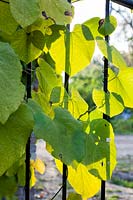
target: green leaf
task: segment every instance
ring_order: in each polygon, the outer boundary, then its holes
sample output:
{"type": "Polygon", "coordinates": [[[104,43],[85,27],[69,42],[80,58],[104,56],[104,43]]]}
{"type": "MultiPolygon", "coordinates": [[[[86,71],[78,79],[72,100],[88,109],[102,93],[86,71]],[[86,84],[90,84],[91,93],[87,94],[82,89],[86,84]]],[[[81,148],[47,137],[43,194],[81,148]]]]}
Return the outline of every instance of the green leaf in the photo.
{"type": "Polygon", "coordinates": [[[28,138],[32,131],[33,125],[33,119],[32,114],[29,108],[24,104],[22,104],[17,111],[10,116],[8,120],[4,125],[0,124],[0,142],[1,140],[0,147],[0,162],[1,160],[0,169],[0,176],[18,160],[20,159],[25,152],[26,143],[28,138]]]}
{"type": "MultiPolygon", "coordinates": [[[[95,42],[91,32],[87,26],[83,25],[76,25],[73,31],[73,32],[70,33],[70,36],[68,34],[67,37],[70,37],[70,43],[69,52],[70,52],[69,59],[71,59],[66,61],[70,63],[70,70],[67,70],[67,74],[68,73],[72,76],[83,69],[84,68],[89,64],[90,64],[94,51],[95,46],[95,42]]],[[[66,36],[64,32],[63,32],[58,35],[54,43],[53,40],[49,50],[51,56],[55,62],[56,70],[57,74],[59,74],[63,71],[65,71],[66,56],[66,52],[65,41],[66,36]]],[[[68,41],[66,45],[69,45],[68,41]]]]}
{"type": "MultiPolygon", "coordinates": [[[[81,195],[84,198],[89,198],[95,195],[100,189],[101,184],[101,180],[94,176],[90,173],[89,173],[87,168],[83,164],[79,164],[76,170],[72,166],[68,166],[68,181],[77,193],[81,195]]],[[[56,160],[56,165],[59,171],[62,173],[62,162],[61,162],[58,160],[56,160]]]]}
{"type": "Polygon", "coordinates": [[[35,45],[34,46],[41,50],[43,50],[45,44],[45,40],[44,36],[42,32],[38,30],[36,30],[32,32],[31,42],[35,45]]]}
{"type": "Polygon", "coordinates": [[[115,17],[114,16],[110,16],[104,19],[101,19],[99,22],[99,26],[98,30],[101,35],[105,36],[109,35],[113,33],[117,26],[117,21],[115,17]]]}
{"type": "Polygon", "coordinates": [[[130,107],[133,108],[133,92],[132,94],[133,88],[133,68],[131,67],[127,68],[126,69],[119,72],[117,76],[110,68],[109,73],[109,91],[116,93],[121,96],[124,102],[124,104],[126,107],[130,107]]]}
{"type": "Polygon", "coordinates": [[[42,91],[48,98],[49,100],[50,96],[50,95],[54,87],[59,86],[61,86],[61,79],[57,77],[57,76],[54,70],[46,61],[42,59],[38,59],[38,63],[40,67],[38,67],[36,71],[38,80],[39,80],[39,85],[40,91],[42,91]]]}
{"type": "Polygon", "coordinates": [[[123,69],[127,68],[126,62],[125,61],[119,51],[113,46],[109,46],[106,41],[103,41],[105,40],[101,37],[97,37],[96,39],[97,43],[98,46],[103,55],[116,67],[121,68],[119,69],[123,69]]]}
{"type": "Polygon", "coordinates": [[[65,109],[59,108],[55,108],[55,115],[53,120],[52,120],[42,112],[40,112],[40,108],[34,103],[32,101],[32,105],[29,101],[29,105],[33,111],[35,122],[34,132],[37,138],[39,138],[43,139],[51,145],[53,150],[52,155],[59,159],[61,159],[64,163],[69,164],[73,162],[75,160],[79,162],[81,161],[83,157],[85,152],[84,151],[85,135],[86,135],[82,130],[82,123],[74,119],[70,113],[65,109]]]}
{"type": "Polygon", "coordinates": [[[74,193],[69,193],[67,200],[82,200],[81,195],[74,193]]]}
{"type": "Polygon", "coordinates": [[[10,197],[10,198],[14,195],[17,190],[17,186],[16,179],[15,177],[8,177],[4,175],[5,176],[1,176],[0,179],[0,195],[1,199],[3,197],[10,197]]]}
{"type": "Polygon", "coordinates": [[[73,16],[73,9],[72,5],[67,2],[68,1],[56,0],[41,0],[42,2],[43,7],[43,11],[45,11],[47,17],[49,17],[53,19],[56,23],[57,24],[63,25],[66,24],[70,24],[71,21],[73,16]]]}
{"type": "MultiPolygon", "coordinates": [[[[28,63],[34,60],[40,56],[42,52],[40,49],[35,46],[34,45],[32,42],[35,37],[36,32],[35,31],[31,33],[27,33],[25,30],[21,29],[19,30],[14,34],[11,44],[12,47],[19,56],[20,60],[25,61],[23,62],[28,63]]],[[[40,39],[39,37],[37,40],[42,41],[42,34],[40,39]]],[[[36,44],[37,42],[38,41],[33,42],[36,44]]]]}
{"type": "Polygon", "coordinates": [[[20,25],[24,28],[30,25],[38,19],[40,14],[41,14],[40,3],[39,5],[39,0],[10,0],[10,6],[11,12],[13,16],[20,25]]]}
{"type": "Polygon", "coordinates": [[[106,180],[111,178],[112,173],[116,165],[116,149],[114,141],[114,135],[112,127],[110,123],[103,119],[94,119],[96,120],[92,120],[90,124],[90,133],[87,138],[86,141],[86,154],[83,161],[81,162],[85,165],[86,165],[90,173],[91,173],[97,177],[103,179],[101,180],[106,180]]]}
{"type": "Polygon", "coordinates": [[[99,17],[96,17],[92,18],[84,22],[83,24],[89,28],[90,31],[91,29],[91,32],[94,38],[95,37],[100,36],[100,35],[98,31],[98,25],[100,18],[99,17]]]}
{"type": "Polygon", "coordinates": [[[71,98],[69,98],[68,105],[68,109],[69,111],[72,115],[74,117],[77,119],[81,118],[79,119],[85,121],[88,119],[88,115],[87,110],[88,112],[89,107],[88,105],[80,95],[77,90],[74,90],[74,88],[71,92],[71,98]]]}
{"type": "Polygon", "coordinates": [[[11,114],[16,111],[21,103],[22,99],[23,100],[25,88],[24,87],[21,83],[21,79],[22,67],[20,63],[18,58],[12,49],[9,45],[10,44],[0,42],[0,86],[1,84],[0,91],[0,122],[4,124],[7,120],[10,115],[11,114]]]}
{"type": "Polygon", "coordinates": [[[115,94],[111,93],[105,93],[104,91],[100,90],[98,90],[94,89],[93,92],[93,99],[95,103],[96,104],[98,109],[105,114],[111,117],[112,117],[121,113],[122,111],[123,113],[124,107],[122,99],[119,98],[119,101],[115,94]]]}
{"type": "Polygon", "coordinates": [[[14,19],[10,11],[10,9],[9,4],[5,3],[0,1],[0,30],[8,34],[12,34],[16,31],[18,24],[14,19]]]}

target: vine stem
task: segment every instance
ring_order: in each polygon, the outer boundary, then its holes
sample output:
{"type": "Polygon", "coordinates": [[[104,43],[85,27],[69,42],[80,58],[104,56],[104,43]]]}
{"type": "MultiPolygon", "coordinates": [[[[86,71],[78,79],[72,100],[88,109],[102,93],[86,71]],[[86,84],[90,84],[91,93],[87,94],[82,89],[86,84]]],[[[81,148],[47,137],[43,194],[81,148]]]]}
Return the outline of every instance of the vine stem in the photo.
{"type": "MultiPolygon", "coordinates": [[[[26,180],[25,185],[25,200],[29,200],[30,198],[30,136],[29,136],[26,146],[26,173],[25,182],[26,180]]],[[[31,99],[31,77],[32,65],[30,62],[27,66],[27,82],[26,86],[27,96],[27,101],[30,97],[31,99]]]]}
{"type": "MultiPolygon", "coordinates": [[[[109,92],[108,91],[108,59],[104,58],[104,77],[103,88],[105,93],[109,92]]],[[[105,191],[106,183],[103,179],[101,182],[101,200],[105,200],[105,191]]],[[[110,0],[106,0],[105,11],[105,17],[109,17],[109,10],[110,4],[110,0]]],[[[109,117],[105,114],[103,114],[103,119],[105,119],[109,121],[109,117]]],[[[107,36],[109,35],[105,36],[105,40],[108,44],[109,42],[109,36],[107,36]]]]}

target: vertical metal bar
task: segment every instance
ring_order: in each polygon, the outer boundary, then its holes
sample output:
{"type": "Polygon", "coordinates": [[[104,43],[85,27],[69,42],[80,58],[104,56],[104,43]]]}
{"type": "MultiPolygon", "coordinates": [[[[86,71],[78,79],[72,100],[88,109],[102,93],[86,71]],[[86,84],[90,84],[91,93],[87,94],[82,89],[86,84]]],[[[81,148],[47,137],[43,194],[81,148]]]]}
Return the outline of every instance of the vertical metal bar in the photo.
{"type": "MultiPolygon", "coordinates": [[[[108,61],[105,57],[104,60],[104,81],[103,85],[104,83],[103,87],[105,93],[106,92],[107,94],[108,90],[108,61]]],[[[105,191],[106,183],[103,179],[101,182],[101,200],[105,200],[105,191]]],[[[105,17],[109,17],[109,10],[110,0],[106,0],[105,13],[105,17]]],[[[109,117],[107,115],[103,114],[103,119],[109,120],[109,117]]],[[[109,36],[105,36],[105,40],[108,44],[109,42],[109,36]]]]}
{"type": "MultiPolygon", "coordinates": [[[[63,185],[62,192],[62,200],[66,200],[67,196],[67,179],[68,171],[67,164],[66,166],[63,162],[63,170],[62,185],[63,185]]],[[[69,76],[65,71],[65,77],[64,86],[67,93],[69,92],[69,76]]],[[[69,53],[70,55],[69,48],[70,47],[66,48],[66,59],[69,59],[69,53]]],[[[66,60],[65,68],[68,68],[69,62],[69,60],[66,60]]],[[[70,31],[70,26],[68,23],[67,28],[67,30],[70,31]]],[[[67,45],[66,43],[66,46],[70,45],[70,40],[67,45]]],[[[66,0],[70,3],[71,3],[71,0],[66,0]]],[[[66,108],[69,106],[65,105],[66,108]]],[[[67,101],[66,104],[68,104],[67,101]]]]}
{"type": "MultiPolygon", "coordinates": [[[[29,136],[26,146],[26,175],[25,182],[26,180],[25,187],[25,200],[30,200],[30,138],[29,136]]],[[[27,66],[27,82],[26,87],[27,95],[27,99],[30,98],[31,98],[31,74],[32,66],[30,62],[27,66]]]]}

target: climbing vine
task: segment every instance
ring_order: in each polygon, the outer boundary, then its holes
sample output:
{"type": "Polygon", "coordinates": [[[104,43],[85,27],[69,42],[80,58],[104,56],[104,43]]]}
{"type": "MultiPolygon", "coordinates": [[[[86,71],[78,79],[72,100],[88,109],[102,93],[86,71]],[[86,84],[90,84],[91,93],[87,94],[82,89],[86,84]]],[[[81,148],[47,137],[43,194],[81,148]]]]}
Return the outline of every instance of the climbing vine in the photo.
{"type": "MultiPolygon", "coordinates": [[[[71,23],[74,13],[74,6],[64,0],[0,0],[0,87],[0,189],[0,198],[4,197],[11,197],[16,191],[18,186],[25,186],[25,151],[27,141],[33,130],[37,139],[44,139],[47,143],[47,149],[54,157],[59,171],[62,172],[62,163],[68,166],[68,180],[76,192],[81,195],[84,199],[92,196],[99,191],[101,184],[101,180],[106,180],[110,179],[116,164],[116,149],[114,139],[114,134],[112,126],[107,120],[103,119],[103,113],[111,117],[115,116],[123,112],[125,107],[133,107],[133,96],[131,91],[133,90],[133,68],[127,66],[119,51],[115,47],[110,45],[104,40],[104,36],[109,35],[114,31],[117,26],[117,20],[112,16],[101,21],[99,17],[92,18],[81,24],[77,24],[71,33],[66,25],[71,23]],[[105,58],[115,67],[109,68],[108,77],[108,91],[93,89],[93,99],[96,105],[95,109],[90,109],[89,106],[74,88],[67,90],[64,86],[62,74],[64,72],[71,77],[89,65],[93,57],[96,44],[105,58]],[[31,62],[32,70],[32,82],[33,88],[32,95],[32,99],[26,99],[26,81],[27,65],[31,62]],[[39,84],[35,85],[36,81],[39,84]]],[[[31,160],[31,186],[35,185],[34,169],[37,169],[40,173],[44,172],[44,167],[40,160],[31,160]]]]}

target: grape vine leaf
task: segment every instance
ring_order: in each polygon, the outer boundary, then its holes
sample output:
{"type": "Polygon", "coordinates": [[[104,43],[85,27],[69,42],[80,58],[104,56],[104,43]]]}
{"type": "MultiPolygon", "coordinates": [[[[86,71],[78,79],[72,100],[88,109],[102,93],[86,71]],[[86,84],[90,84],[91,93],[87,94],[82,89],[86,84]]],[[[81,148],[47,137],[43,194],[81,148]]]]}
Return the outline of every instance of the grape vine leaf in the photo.
{"type": "Polygon", "coordinates": [[[102,37],[96,37],[96,40],[98,47],[104,56],[116,67],[122,70],[123,69],[127,68],[127,66],[125,61],[119,51],[113,46],[111,46],[108,44],[107,43],[102,37]]]}
{"type": "Polygon", "coordinates": [[[25,151],[26,141],[27,143],[28,138],[32,131],[34,123],[33,116],[30,109],[24,104],[22,104],[18,109],[16,112],[11,115],[10,116],[8,120],[4,125],[0,124],[0,128],[1,132],[0,137],[1,144],[0,145],[0,162],[1,160],[0,169],[0,176],[18,160],[21,158],[25,151]]]}
{"type": "Polygon", "coordinates": [[[38,19],[41,14],[41,10],[39,2],[39,0],[10,0],[10,6],[11,12],[16,21],[24,28],[30,25],[36,21],[38,19]]]}
{"type": "Polygon", "coordinates": [[[112,117],[121,113],[122,111],[123,113],[124,108],[123,101],[117,94],[111,93],[105,93],[104,91],[100,90],[98,90],[94,89],[93,92],[93,99],[98,109],[105,114],[111,117],[112,117]]]}
{"type": "MultiPolygon", "coordinates": [[[[84,165],[80,163],[77,168],[78,169],[74,169],[72,166],[68,166],[68,181],[77,193],[81,195],[84,198],[89,198],[95,195],[100,189],[101,184],[101,180],[94,176],[90,173],[89,174],[88,169],[84,165]]],[[[61,161],[56,159],[56,165],[61,174],[62,172],[62,163],[61,161]]]]}
{"type": "Polygon", "coordinates": [[[88,65],[91,61],[94,51],[95,46],[95,42],[92,34],[90,30],[87,26],[81,24],[81,25],[78,24],[77,26],[76,24],[74,30],[70,33],[63,31],[60,35],[56,35],[58,36],[55,41],[52,41],[52,45],[50,39],[48,41],[51,45],[50,44],[49,52],[51,56],[55,62],[56,69],[56,73],[59,74],[63,71],[65,71],[66,61],[70,63],[70,66],[69,71],[67,68],[67,73],[72,76],[77,73],[88,65]],[[66,57],[66,49],[69,49],[69,61],[66,57]],[[67,39],[69,41],[66,41],[66,37],[67,39]],[[66,43],[66,47],[65,45],[66,43]]]}
{"type": "Polygon", "coordinates": [[[16,31],[18,24],[13,17],[10,11],[10,9],[9,4],[7,4],[3,2],[0,1],[0,30],[4,32],[4,33],[11,34],[12,34],[16,31]]]}
{"type": "Polygon", "coordinates": [[[96,120],[92,120],[90,124],[90,132],[86,140],[86,153],[84,158],[82,162],[88,169],[90,173],[91,173],[97,177],[103,179],[101,180],[106,180],[111,178],[112,173],[116,165],[116,149],[114,140],[114,136],[113,129],[110,123],[103,119],[94,119],[96,120]]]}
{"type": "Polygon", "coordinates": [[[98,31],[98,25],[100,18],[98,17],[94,17],[84,22],[83,24],[88,27],[91,31],[92,34],[94,38],[98,36],[102,36],[101,35],[98,31]]]}
{"type": "MultiPolygon", "coordinates": [[[[34,45],[32,41],[34,37],[35,39],[36,31],[30,32],[32,33],[28,33],[23,29],[21,29],[17,31],[16,32],[13,37],[11,43],[11,45],[14,50],[18,55],[20,59],[21,60],[25,62],[26,63],[28,63],[34,60],[40,56],[42,52],[40,49],[35,46],[34,45]]],[[[37,41],[34,41],[34,43],[37,42],[39,39],[40,43],[42,40],[42,44],[44,43],[43,39],[42,34],[41,34],[41,38],[38,38],[37,41]]],[[[36,34],[39,36],[40,34],[36,34]]]]}
{"type": "Polygon", "coordinates": [[[35,102],[31,101],[28,103],[31,108],[32,109],[35,121],[34,132],[37,138],[39,138],[43,139],[51,145],[53,150],[52,155],[59,159],[61,159],[64,163],[69,164],[73,162],[75,159],[78,163],[79,162],[81,161],[84,155],[84,148],[85,138],[86,134],[83,131],[82,123],[79,121],[73,118],[71,114],[65,109],[59,107],[54,109],[55,115],[53,120],[51,119],[43,113],[40,109],[41,109],[35,102]]]}
{"type": "Polygon", "coordinates": [[[131,91],[133,91],[133,68],[131,67],[129,67],[124,70],[120,70],[117,76],[110,68],[109,71],[109,91],[112,92],[116,93],[121,96],[124,102],[124,105],[127,107],[133,108],[133,95],[131,91]]]}
{"type": "Polygon", "coordinates": [[[17,56],[14,52],[10,45],[6,43],[0,42],[0,86],[1,84],[0,91],[0,97],[1,95],[0,102],[0,121],[3,125],[5,123],[10,115],[11,114],[16,111],[21,103],[22,99],[23,101],[24,93],[25,89],[21,82],[21,79],[22,67],[19,60],[17,56]]]}
{"type": "Polygon", "coordinates": [[[59,86],[61,86],[61,80],[60,76],[59,79],[56,74],[54,69],[43,59],[40,59],[39,57],[38,62],[39,66],[36,71],[37,76],[39,83],[39,87],[40,91],[41,91],[45,94],[49,101],[50,95],[51,93],[53,88],[59,86]]]}
{"type": "Polygon", "coordinates": [[[111,16],[107,17],[105,19],[101,19],[99,22],[99,26],[98,30],[101,35],[106,36],[111,34],[112,33],[113,33],[117,26],[117,21],[115,17],[114,16],[111,16]]]}
{"type": "Polygon", "coordinates": [[[87,104],[83,98],[82,98],[77,90],[72,89],[71,92],[71,98],[69,98],[68,105],[68,109],[74,118],[75,117],[77,119],[81,118],[79,119],[85,121],[88,119],[88,114],[87,112],[89,108],[88,104],[87,104]]]}
{"type": "Polygon", "coordinates": [[[58,0],[41,0],[42,2],[42,8],[43,10],[46,14],[46,16],[52,18],[56,23],[57,24],[63,25],[66,24],[70,24],[71,21],[74,14],[73,6],[71,4],[66,1],[58,0]]]}

